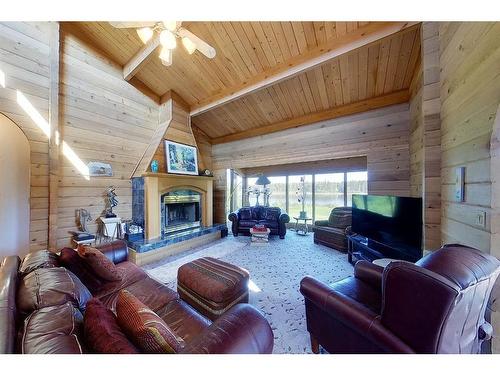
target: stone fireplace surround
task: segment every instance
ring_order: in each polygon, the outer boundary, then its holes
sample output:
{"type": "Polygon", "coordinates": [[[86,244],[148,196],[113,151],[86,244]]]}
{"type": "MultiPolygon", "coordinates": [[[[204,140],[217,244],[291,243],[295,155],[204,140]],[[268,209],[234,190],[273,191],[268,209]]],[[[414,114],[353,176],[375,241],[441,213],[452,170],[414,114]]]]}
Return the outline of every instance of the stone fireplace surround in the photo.
{"type": "Polygon", "coordinates": [[[133,191],[132,204],[133,218],[134,222],[144,224],[145,239],[128,242],[129,250],[129,259],[139,265],[143,265],[215,240],[227,234],[227,224],[213,224],[213,177],[201,176],[179,175],[164,173],[156,173],[150,172],[132,180],[133,191]],[[188,209],[177,218],[181,221],[189,217],[200,220],[198,224],[183,228],[177,227],[175,231],[170,232],[165,230],[168,220],[165,216],[165,200],[169,195],[174,198],[167,198],[170,203],[183,205],[188,204],[187,200],[193,200],[199,210],[194,209],[194,213],[188,209]],[[191,191],[192,198],[179,198],[180,202],[176,202],[176,195],[182,196],[187,191],[191,191]]]}

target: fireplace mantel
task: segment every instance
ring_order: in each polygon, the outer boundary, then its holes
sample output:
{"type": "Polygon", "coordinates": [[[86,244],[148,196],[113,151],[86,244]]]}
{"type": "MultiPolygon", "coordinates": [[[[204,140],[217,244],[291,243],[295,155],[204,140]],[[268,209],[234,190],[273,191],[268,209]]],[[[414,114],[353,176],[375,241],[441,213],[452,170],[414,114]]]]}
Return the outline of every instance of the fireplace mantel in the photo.
{"type": "Polygon", "coordinates": [[[154,173],[150,172],[142,175],[144,179],[145,217],[145,233],[146,239],[153,239],[161,236],[161,195],[167,192],[180,189],[191,189],[201,193],[201,208],[202,226],[211,226],[213,223],[213,177],[205,176],[180,175],[164,173],[154,173]]]}

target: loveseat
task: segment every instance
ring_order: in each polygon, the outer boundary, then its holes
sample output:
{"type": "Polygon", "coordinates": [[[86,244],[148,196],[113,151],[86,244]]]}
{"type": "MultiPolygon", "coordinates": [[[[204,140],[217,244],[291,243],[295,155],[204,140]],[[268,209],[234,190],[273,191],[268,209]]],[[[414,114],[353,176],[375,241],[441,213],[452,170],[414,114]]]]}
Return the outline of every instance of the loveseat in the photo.
{"type": "Polygon", "coordinates": [[[240,234],[249,235],[252,227],[257,224],[262,224],[269,228],[272,235],[279,235],[280,239],[284,239],[286,234],[286,225],[290,220],[289,215],[278,207],[252,206],[254,207],[243,207],[234,212],[230,213],[228,218],[232,223],[232,231],[234,236],[238,236],[240,234]]]}
{"type": "Polygon", "coordinates": [[[485,312],[493,286],[500,272],[500,263],[495,257],[472,248],[460,245],[446,245],[421,259],[415,264],[403,261],[393,261],[385,268],[363,260],[355,264],[354,275],[336,282],[329,286],[309,276],[301,281],[300,290],[305,300],[307,329],[310,333],[313,352],[318,353],[320,345],[330,353],[342,354],[351,353],[363,354],[370,353],[411,353],[434,354],[443,353],[466,354],[480,353],[482,344],[492,338],[492,326],[486,321],[485,312]]]}
{"type": "Polygon", "coordinates": [[[152,278],[139,267],[127,260],[128,251],[125,241],[115,241],[97,248],[113,262],[121,275],[121,280],[85,286],[68,268],[61,267],[63,254],[71,254],[72,249],[63,249],[60,255],[44,251],[31,253],[22,261],[16,256],[5,257],[0,267],[0,353],[70,353],[75,354],[89,352],[82,328],[82,324],[86,303],[92,296],[97,298],[109,309],[115,312],[119,291],[126,289],[156,313],[185,343],[181,353],[271,353],[273,346],[273,334],[269,324],[259,311],[248,304],[237,304],[213,322],[199,313],[180,298],[176,292],[152,278]]]}

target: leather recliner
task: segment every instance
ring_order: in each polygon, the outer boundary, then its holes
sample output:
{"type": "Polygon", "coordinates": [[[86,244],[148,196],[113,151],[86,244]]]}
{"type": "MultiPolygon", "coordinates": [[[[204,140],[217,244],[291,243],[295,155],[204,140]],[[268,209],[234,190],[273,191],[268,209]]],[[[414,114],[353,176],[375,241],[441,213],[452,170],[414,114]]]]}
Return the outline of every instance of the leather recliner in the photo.
{"type": "Polygon", "coordinates": [[[315,221],[313,229],[314,235],[314,243],[323,245],[345,253],[348,248],[348,243],[347,236],[349,233],[352,222],[352,207],[336,207],[331,212],[328,220],[321,220],[315,221]]]}
{"type": "Polygon", "coordinates": [[[250,235],[250,230],[254,225],[261,224],[265,225],[266,227],[270,229],[270,234],[277,235],[282,239],[284,239],[286,234],[286,225],[290,220],[289,215],[278,207],[252,206],[254,207],[243,207],[234,212],[230,213],[228,218],[232,223],[232,231],[234,236],[238,236],[238,234],[250,235]]]}
{"type": "Polygon", "coordinates": [[[358,261],[354,268],[354,275],[329,286],[311,277],[305,277],[301,282],[300,290],[305,299],[307,327],[310,334],[313,352],[319,352],[319,344],[330,353],[480,353],[483,341],[491,339],[492,327],[485,319],[485,311],[492,289],[500,271],[500,262],[495,258],[476,249],[458,245],[446,245],[426,256],[414,264],[402,261],[391,262],[385,269],[366,261],[358,261]]]}

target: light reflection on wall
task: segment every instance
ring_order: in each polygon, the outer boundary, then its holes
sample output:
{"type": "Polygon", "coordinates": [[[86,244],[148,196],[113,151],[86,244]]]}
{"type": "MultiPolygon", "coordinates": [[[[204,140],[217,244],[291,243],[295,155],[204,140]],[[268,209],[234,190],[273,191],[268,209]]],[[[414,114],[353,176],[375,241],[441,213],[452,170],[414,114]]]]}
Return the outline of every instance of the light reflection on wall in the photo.
{"type": "Polygon", "coordinates": [[[5,78],[5,74],[1,69],[0,71],[0,87],[1,85],[4,89],[6,86],[5,78]]]}
{"type": "MultiPolygon", "coordinates": [[[[17,90],[17,102],[20,106],[28,115],[33,121],[44,133],[50,140],[50,125],[36,109],[32,104],[21,91],[17,90]]],[[[73,150],[67,143],[63,141],[62,144],[62,153],[71,163],[85,179],[89,180],[90,178],[89,170],[87,166],[78,156],[73,150]]],[[[59,134],[56,130],[56,144],[59,145],[59,134]]]]}

